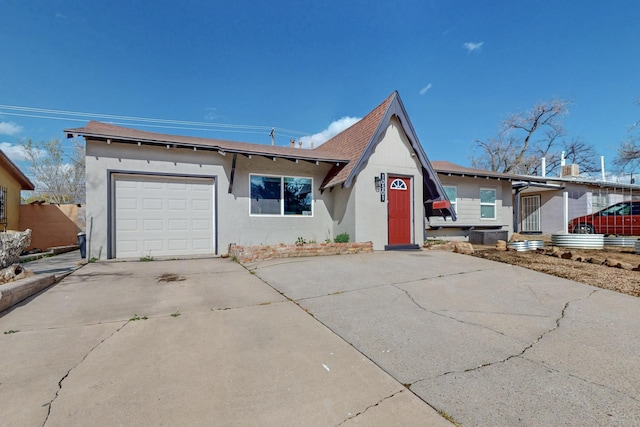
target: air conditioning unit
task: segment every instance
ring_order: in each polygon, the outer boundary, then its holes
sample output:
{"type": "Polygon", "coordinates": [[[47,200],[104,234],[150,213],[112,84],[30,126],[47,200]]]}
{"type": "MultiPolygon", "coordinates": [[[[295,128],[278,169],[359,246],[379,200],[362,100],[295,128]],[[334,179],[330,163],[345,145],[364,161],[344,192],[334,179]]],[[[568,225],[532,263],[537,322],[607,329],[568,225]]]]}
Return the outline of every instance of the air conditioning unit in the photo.
{"type": "Polygon", "coordinates": [[[578,177],[579,175],[579,165],[577,164],[571,164],[563,166],[562,165],[561,176],[564,177],[578,177]]]}

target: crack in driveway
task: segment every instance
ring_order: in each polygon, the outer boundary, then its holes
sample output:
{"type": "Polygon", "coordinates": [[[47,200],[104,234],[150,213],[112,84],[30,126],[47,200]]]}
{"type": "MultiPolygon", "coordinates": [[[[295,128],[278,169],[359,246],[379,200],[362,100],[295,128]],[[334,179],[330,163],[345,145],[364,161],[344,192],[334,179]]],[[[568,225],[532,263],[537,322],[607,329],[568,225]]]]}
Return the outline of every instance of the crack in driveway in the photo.
{"type": "Polygon", "coordinates": [[[612,387],[605,384],[597,383],[587,379],[568,372],[565,372],[553,367],[528,358],[520,356],[522,359],[540,367],[556,372],[560,374],[565,375],[588,384],[607,389],[615,392],[631,399],[637,402],[640,402],[640,400],[638,397],[631,395],[626,392],[612,387]]]}
{"type": "Polygon", "coordinates": [[[58,382],[58,388],[54,396],[48,404],[46,404],[48,407],[46,416],[42,425],[44,427],[47,423],[51,413],[51,408],[56,399],[57,399],[62,388],[62,385],[66,378],[70,375],[71,371],[78,367],[82,363],[86,360],[89,355],[99,346],[111,338],[128,324],[132,321],[128,320],[107,337],[102,340],[95,345],[83,356],[81,360],[69,369],[58,382]]]}
{"type": "MultiPolygon", "coordinates": [[[[591,291],[588,295],[573,299],[565,303],[558,318],[556,318],[555,325],[551,328],[544,332],[531,343],[524,347],[523,350],[516,354],[511,355],[501,360],[485,363],[478,366],[457,371],[449,371],[436,376],[436,378],[458,373],[464,373],[476,371],[496,364],[502,364],[516,357],[521,357],[529,350],[537,344],[546,336],[560,327],[560,323],[564,318],[567,310],[570,304],[579,301],[590,298],[594,294],[600,291],[599,288],[591,291]]],[[[411,383],[411,386],[425,380],[427,379],[420,379],[411,383]]]]}
{"type": "Polygon", "coordinates": [[[403,392],[405,390],[400,390],[396,392],[379,400],[379,401],[374,404],[368,406],[363,410],[362,411],[350,416],[338,424],[337,423],[336,427],[340,426],[353,419],[363,414],[369,410],[370,409],[379,405],[386,400],[390,399],[399,394],[403,392]]]}

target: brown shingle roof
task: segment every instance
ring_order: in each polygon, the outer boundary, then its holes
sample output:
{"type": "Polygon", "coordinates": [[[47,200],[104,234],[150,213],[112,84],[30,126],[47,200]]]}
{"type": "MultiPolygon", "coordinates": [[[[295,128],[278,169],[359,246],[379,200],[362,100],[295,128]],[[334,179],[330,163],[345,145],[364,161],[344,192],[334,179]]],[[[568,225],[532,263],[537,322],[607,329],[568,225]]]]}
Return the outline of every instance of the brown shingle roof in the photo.
{"type": "Polygon", "coordinates": [[[34,185],[10,159],[0,150],[0,166],[6,170],[14,177],[21,187],[21,190],[31,191],[35,189],[34,185]]]}
{"type": "Polygon", "coordinates": [[[193,147],[218,150],[225,152],[280,157],[313,161],[332,162],[347,162],[348,158],[330,153],[325,153],[314,150],[266,145],[248,143],[186,136],[164,134],[139,130],[91,120],[85,127],[64,130],[68,134],[79,135],[122,142],[139,142],[156,145],[175,144],[186,147],[193,147]]]}
{"type": "Polygon", "coordinates": [[[384,101],[368,114],[359,121],[313,150],[314,152],[330,154],[348,159],[350,161],[346,165],[334,166],[325,179],[321,188],[328,188],[345,182],[349,178],[357,164],[364,154],[368,146],[372,143],[372,139],[378,129],[383,124],[381,123],[390,104],[397,97],[397,91],[389,95],[384,101]]]}
{"type": "MultiPolygon", "coordinates": [[[[145,144],[174,144],[187,147],[191,146],[234,153],[249,154],[334,163],[321,186],[321,190],[338,185],[350,186],[352,181],[363,168],[389,124],[392,117],[397,117],[422,167],[424,191],[424,202],[430,204],[448,199],[417,137],[397,91],[393,91],[385,100],[359,121],[313,150],[282,147],[200,138],[162,134],[126,128],[114,125],[92,121],[83,128],[67,129],[66,133],[124,142],[141,142],[145,144]]],[[[444,208],[437,211],[455,219],[455,214],[450,208],[444,208]]]]}

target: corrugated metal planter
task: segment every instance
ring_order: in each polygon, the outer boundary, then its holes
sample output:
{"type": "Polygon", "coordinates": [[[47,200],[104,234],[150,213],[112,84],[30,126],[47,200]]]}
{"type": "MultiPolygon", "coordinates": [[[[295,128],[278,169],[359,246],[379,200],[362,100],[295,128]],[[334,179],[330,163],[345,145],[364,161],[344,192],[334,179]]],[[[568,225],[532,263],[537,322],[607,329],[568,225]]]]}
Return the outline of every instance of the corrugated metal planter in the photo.
{"type": "Polygon", "coordinates": [[[508,243],[508,247],[511,249],[518,251],[528,251],[529,249],[528,241],[514,241],[516,242],[512,242],[508,243]]]}
{"type": "Polygon", "coordinates": [[[640,254],[640,239],[638,239],[635,244],[635,252],[636,254],[640,254]]]}
{"type": "Polygon", "coordinates": [[[632,247],[635,246],[638,239],[637,237],[604,237],[604,245],[607,246],[632,247]]]}
{"type": "Polygon", "coordinates": [[[530,251],[531,250],[542,249],[544,246],[544,241],[540,240],[531,240],[529,241],[528,242],[530,251]]]}
{"type": "Polygon", "coordinates": [[[604,249],[604,234],[552,234],[551,237],[552,245],[561,247],[585,249],[604,249]]]}

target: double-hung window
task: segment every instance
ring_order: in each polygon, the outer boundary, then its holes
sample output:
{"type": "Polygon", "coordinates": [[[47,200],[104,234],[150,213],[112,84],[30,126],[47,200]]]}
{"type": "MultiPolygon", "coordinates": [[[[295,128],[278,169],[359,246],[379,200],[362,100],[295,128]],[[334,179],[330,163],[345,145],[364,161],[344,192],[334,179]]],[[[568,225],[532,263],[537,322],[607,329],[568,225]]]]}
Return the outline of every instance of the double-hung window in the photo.
{"type": "Polygon", "coordinates": [[[453,186],[443,186],[446,195],[450,202],[451,207],[454,212],[457,213],[457,187],[453,186]]]}
{"type": "Polygon", "coordinates": [[[484,189],[480,188],[480,215],[481,219],[496,219],[496,189],[484,189]]]}
{"type": "Polygon", "coordinates": [[[313,178],[280,176],[250,175],[251,215],[294,216],[313,216],[313,178]]]}

